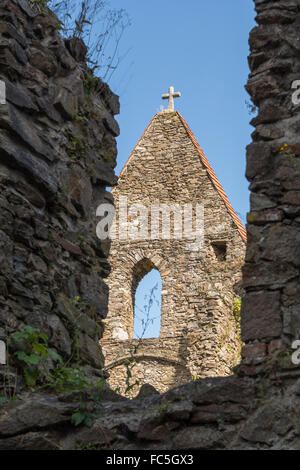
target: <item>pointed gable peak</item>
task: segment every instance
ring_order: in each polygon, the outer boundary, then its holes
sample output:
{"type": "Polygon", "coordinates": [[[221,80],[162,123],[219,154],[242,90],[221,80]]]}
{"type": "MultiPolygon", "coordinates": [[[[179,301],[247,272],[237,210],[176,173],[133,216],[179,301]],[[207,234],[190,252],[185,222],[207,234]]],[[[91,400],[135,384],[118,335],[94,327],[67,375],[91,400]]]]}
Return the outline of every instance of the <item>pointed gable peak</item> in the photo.
{"type": "MultiPolygon", "coordinates": [[[[247,236],[246,231],[240,219],[234,210],[223,188],[210,164],[185,120],[179,112],[172,109],[167,109],[155,114],[144,131],[141,137],[132,151],[129,157],[119,175],[119,181],[124,176],[128,164],[132,159],[136,151],[146,135],[151,131],[152,124],[157,120],[162,120],[163,123],[172,122],[172,118],[176,118],[180,120],[181,124],[184,128],[188,136],[192,142],[199,156],[200,160],[205,168],[208,176],[217,192],[221,198],[237,229],[242,239],[246,244],[247,240],[247,236]]],[[[115,191],[113,187],[112,192],[115,191]]]]}

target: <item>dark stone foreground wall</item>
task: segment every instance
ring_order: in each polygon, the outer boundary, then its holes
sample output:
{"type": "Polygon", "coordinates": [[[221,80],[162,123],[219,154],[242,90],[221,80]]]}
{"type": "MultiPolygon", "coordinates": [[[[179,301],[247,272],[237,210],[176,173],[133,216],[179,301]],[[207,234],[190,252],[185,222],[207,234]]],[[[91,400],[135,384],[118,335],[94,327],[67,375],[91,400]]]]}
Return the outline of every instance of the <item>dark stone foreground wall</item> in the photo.
{"type": "MultiPolygon", "coordinates": [[[[298,449],[300,440],[300,368],[291,361],[291,342],[299,336],[299,318],[300,188],[300,106],[292,103],[292,83],[300,78],[300,6],[298,0],[255,0],[258,26],[250,34],[251,55],[249,59],[251,71],[247,88],[259,112],[254,121],[253,143],[247,148],[247,176],[251,184],[251,212],[248,217],[248,235],[247,260],[244,270],[244,284],[247,294],[242,309],[242,334],[245,342],[243,362],[233,377],[201,379],[159,395],[148,390],[149,395],[131,400],[114,397],[114,401],[104,394],[99,405],[101,414],[90,429],[84,425],[76,428],[70,424],[70,416],[83,403],[75,393],[63,393],[58,396],[37,394],[34,398],[23,396],[17,401],[4,405],[0,417],[0,449],[72,449],[76,448],[121,449],[167,449],[298,449]]],[[[85,400],[86,409],[94,407],[91,393],[85,400]]]]}
{"type": "Polygon", "coordinates": [[[251,31],[249,42],[251,50],[249,61],[251,71],[246,88],[258,110],[257,116],[251,121],[256,130],[252,133],[253,142],[247,147],[247,160],[246,175],[250,183],[251,197],[251,211],[248,215],[248,245],[243,275],[243,281],[246,292],[242,313],[242,338],[246,343],[243,353],[244,359],[242,369],[245,374],[255,375],[264,369],[267,358],[277,353],[281,350],[290,349],[293,341],[300,338],[300,165],[300,109],[297,91],[295,87],[300,79],[300,4],[298,0],[256,0],[257,21],[258,25],[251,31]]]}
{"type": "MultiPolygon", "coordinates": [[[[102,279],[110,272],[106,259],[109,247],[97,239],[95,229],[96,224],[95,211],[100,202],[109,195],[104,188],[116,184],[114,171],[116,152],[115,138],[119,132],[118,125],[112,116],[120,111],[118,99],[100,79],[95,79],[86,64],[86,46],[78,39],[64,40],[58,30],[58,19],[50,12],[42,13],[25,0],[0,0],[0,80],[5,81],[7,103],[0,105],[0,339],[6,341],[9,335],[27,325],[37,328],[48,336],[50,345],[71,365],[80,354],[81,363],[91,379],[99,377],[104,362],[97,341],[102,335],[102,319],[106,316],[108,291],[102,279]]],[[[0,366],[0,396],[4,387],[4,367],[0,366]]],[[[13,362],[14,344],[10,343],[10,363],[13,362]]]]}

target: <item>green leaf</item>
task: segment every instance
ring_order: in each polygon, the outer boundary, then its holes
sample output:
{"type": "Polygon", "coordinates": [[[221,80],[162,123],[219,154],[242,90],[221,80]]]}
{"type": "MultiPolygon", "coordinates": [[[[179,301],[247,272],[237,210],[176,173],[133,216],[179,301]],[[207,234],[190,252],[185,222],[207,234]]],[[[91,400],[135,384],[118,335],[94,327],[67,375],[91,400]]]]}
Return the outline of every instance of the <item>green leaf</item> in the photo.
{"type": "Polygon", "coordinates": [[[48,351],[46,347],[38,343],[34,343],[32,346],[33,350],[38,354],[42,354],[46,359],[48,356],[48,351]]]}
{"type": "Polygon", "coordinates": [[[60,355],[53,350],[52,349],[48,349],[48,353],[51,358],[56,362],[59,362],[61,365],[63,362],[63,360],[60,355]]]}
{"type": "Polygon", "coordinates": [[[15,354],[19,360],[26,362],[28,357],[24,351],[16,351],[15,354]]]}
{"type": "Polygon", "coordinates": [[[71,419],[72,425],[73,423],[76,427],[77,426],[85,421],[87,416],[85,412],[77,412],[72,415],[71,419]]]}
{"type": "Polygon", "coordinates": [[[22,339],[26,337],[25,336],[23,332],[18,332],[20,333],[16,333],[12,334],[12,339],[18,342],[22,339]]]}
{"type": "Polygon", "coordinates": [[[86,416],[84,422],[85,425],[89,427],[92,427],[93,423],[93,419],[89,416],[86,416]]]}
{"type": "Polygon", "coordinates": [[[39,330],[37,330],[37,329],[30,326],[31,325],[27,325],[24,327],[24,331],[28,332],[26,333],[34,334],[39,332],[39,330]]]}
{"type": "Polygon", "coordinates": [[[46,334],[40,333],[39,337],[46,343],[48,342],[48,336],[46,334]]]}
{"type": "Polygon", "coordinates": [[[34,354],[30,354],[28,357],[27,355],[26,362],[30,364],[35,365],[39,364],[41,359],[40,358],[38,355],[34,354]]]}
{"type": "Polygon", "coordinates": [[[38,376],[38,371],[36,370],[32,370],[26,369],[24,370],[24,374],[25,380],[27,385],[32,388],[35,387],[38,376]]]}

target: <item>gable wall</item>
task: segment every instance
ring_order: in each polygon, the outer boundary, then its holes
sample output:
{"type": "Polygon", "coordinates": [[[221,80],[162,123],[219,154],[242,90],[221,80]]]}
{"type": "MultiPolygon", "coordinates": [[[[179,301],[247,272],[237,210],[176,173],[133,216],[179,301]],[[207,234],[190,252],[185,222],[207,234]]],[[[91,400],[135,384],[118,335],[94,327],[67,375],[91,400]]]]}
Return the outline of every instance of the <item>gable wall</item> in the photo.
{"type": "MultiPolygon", "coordinates": [[[[135,279],[134,270],[137,263],[146,258],[159,270],[162,278],[162,299],[160,339],[156,341],[157,357],[168,356],[174,349],[192,375],[208,376],[229,374],[233,364],[238,363],[239,344],[236,323],[232,314],[233,302],[240,294],[239,283],[244,251],[244,244],[224,203],[211,181],[195,147],[176,112],[156,115],[133,153],[119,179],[118,186],[112,191],[118,216],[118,204],[120,196],[128,198],[128,204],[141,203],[150,209],[152,203],[178,204],[182,206],[187,203],[204,205],[204,245],[198,252],[187,249],[187,239],[171,240],[151,240],[149,231],[149,240],[113,240],[109,262],[113,268],[107,282],[110,290],[108,315],[102,344],[107,363],[121,357],[132,346],[134,290],[135,279]],[[224,240],[227,244],[227,255],[225,261],[218,261],[211,242],[224,240]]],[[[162,370],[156,364],[147,380],[159,390],[164,390],[179,381],[174,377],[161,389],[157,370],[162,370]]],[[[112,387],[120,382],[120,378],[125,372],[125,368],[118,366],[118,372],[110,369],[112,387]]],[[[144,381],[143,363],[134,367],[140,383],[144,381]]]]}

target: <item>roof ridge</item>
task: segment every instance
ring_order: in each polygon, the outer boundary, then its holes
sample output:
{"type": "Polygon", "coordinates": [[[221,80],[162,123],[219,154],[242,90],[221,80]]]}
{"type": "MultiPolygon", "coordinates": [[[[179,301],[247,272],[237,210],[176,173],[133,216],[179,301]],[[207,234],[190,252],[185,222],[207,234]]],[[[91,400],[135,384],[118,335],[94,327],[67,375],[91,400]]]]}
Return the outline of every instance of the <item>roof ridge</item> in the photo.
{"type": "Polygon", "coordinates": [[[245,229],[240,219],[234,210],[215,173],[205,155],[203,151],[199,145],[194,135],[186,122],[180,113],[177,110],[176,112],[185,128],[193,143],[195,147],[198,152],[201,161],[205,167],[210,178],[214,186],[221,197],[228,211],[237,227],[237,228],[242,239],[246,244],[247,240],[247,234],[245,229]]]}

